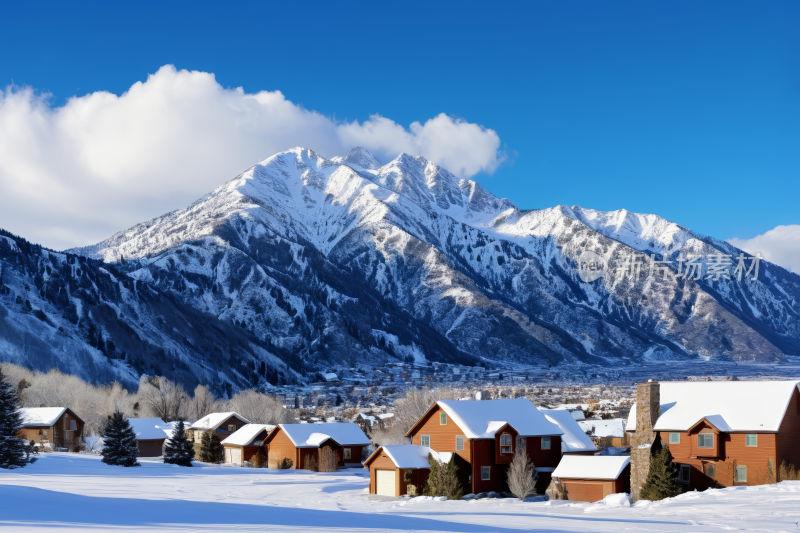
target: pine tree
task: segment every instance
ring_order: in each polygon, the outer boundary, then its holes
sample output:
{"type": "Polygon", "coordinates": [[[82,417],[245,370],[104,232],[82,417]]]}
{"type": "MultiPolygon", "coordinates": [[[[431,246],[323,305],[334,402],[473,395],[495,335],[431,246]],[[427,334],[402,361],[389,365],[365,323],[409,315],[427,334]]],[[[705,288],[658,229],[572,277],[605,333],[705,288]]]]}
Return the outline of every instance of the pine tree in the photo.
{"type": "Polygon", "coordinates": [[[185,431],[185,425],[182,419],[179,423],[172,436],[167,442],[164,453],[164,463],[175,464],[181,466],[191,467],[195,452],[193,448],[192,443],[188,441],[185,431]]]}
{"type": "Polygon", "coordinates": [[[224,448],[218,435],[212,433],[211,438],[210,446],[212,458],[212,462],[221,463],[224,459],[224,448]]]}
{"type": "Polygon", "coordinates": [[[676,496],[681,493],[681,488],[678,482],[677,472],[672,463],[673,457],[667,445],[665,446],[652,455],[648,475],[646,481],[640,493],[640,499],[652,501],[656,501],[676,496]]]}
{"type": "Polygon", "coordinates": [[[135,434],[128,421],[121,412],[117,411],[109,417],[103,433],[104,445],[102,451],[103,458],[102,461],[107,464],[126,467],[141,466],[137,461],[138,449],[135,434]]]}
{"type": "Polygon", "coordinates": [[[204,431],[201,438],[200,457],[200,461],[210,463],[214,462],[212,457],[211,444],[211,438],[208,432],[204,431]]]}
{"type": "Polygon", "coordinates": [[[0,468],[8,469],[21,468],[32,462],[28,454],[26,441],[16,436],[22,425],[22,420],[18,408],[18,396],[14,388],[0,369],[0,468]]]}
{"type": "Polygon", "coordinates": [[[430,472],[425,485],[423,494],[427,496],[445,496],[450,500],[457,500],[461,498],[463,491],[457,473],[458,468],[455,464],[455,460],[456,454],[452,454],[449,463],[440,462],[429,453],[428,459],[430,467],[430,472]]]}

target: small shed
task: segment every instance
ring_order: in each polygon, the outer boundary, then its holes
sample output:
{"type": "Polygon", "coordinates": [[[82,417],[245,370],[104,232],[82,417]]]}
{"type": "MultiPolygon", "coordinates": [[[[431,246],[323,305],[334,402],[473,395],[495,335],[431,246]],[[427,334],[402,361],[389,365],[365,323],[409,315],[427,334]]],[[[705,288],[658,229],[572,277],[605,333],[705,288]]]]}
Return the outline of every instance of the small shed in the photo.
{"type": "Polygon", "coordinates": [[[626,493],[630,491],[630,456],[598,456],[564,455],[552,475],[552,481],[556,486],[555,492],[559,494],[558,498],[575,501],[596,502],[611,494],[618,493],[626,493]]]}
{"type": "Polygon", "coordinates": [[[364,467],[370,470],[369,494],[398,497],[407,494],[409,484],[417,487],[417,495],[421,493],[430,472],[430,467],[427,456],[432,453],[439,461],[448,462],[452,453],[438,453],[433,451],[428,447],[416,445],[390,445],[379,447],[364,463],[364,467]]]}
{"type": "Polygon", "coordinates": [[[265,443],[268,447],[268,468],[277,468],[279,462],[285,458],[292,460],[294,469],[304,469],[308,461],[319,460],[319,449],[324,446],[332,447],[338,459],[336,464],[340,467],[362,467],[361,456],[363,447],[370,445],[370,441],[358,425],[352,422],[341,422],[339,423],[305,424],[280,424],[273,429],[266,438],[265,443]]]}
{"type": "Polygon", "coordinates": [[[65,407],[43,407],[41,408],[23,408],[19,409],[22,421],[22,426],[16,436],[32,442],[38,447],[47,448],[64,448],[71,449],[76,442],[83,437],[84,421],[70,409],[65,407]]]}
{"type": "Polygon", "coordinates": [[[242,466],[249,461],[257,454],[259,449],[263,447],[263,442],[269,433],[276,426],[261,424],[247,424],[221,442],[224,448],[224,463],[235,464],[242,466]]]}
{"type": "Polygon", "coordinates": [[[174,429],[174,423],[165,423],[161,418],[129,418],[128,421],[136,435],[137,445],[140,457],[157,457],[163,455],[163,448],[166,438],[171,437],[174,429]]]}

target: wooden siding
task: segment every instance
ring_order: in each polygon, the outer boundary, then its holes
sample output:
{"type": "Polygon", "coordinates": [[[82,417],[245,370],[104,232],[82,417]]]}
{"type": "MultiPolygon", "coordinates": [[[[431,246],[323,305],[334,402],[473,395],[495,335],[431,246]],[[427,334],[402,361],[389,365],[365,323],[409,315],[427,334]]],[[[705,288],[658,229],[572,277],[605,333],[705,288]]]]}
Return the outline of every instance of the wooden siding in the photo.
{"type": "Polygon", "coordinates": [[[800,468],[800,393],[795,389],[783,420],[779,428],[776,441],[776,469],[778,469],[783,461],[794,465],[800,468]]]}
{"type": "Polygon", "coordinates": [[[542,449],[542,437],[527,437],[526,450],[529,457],[536,467],[554,468],[558,466],[561,458],[561,440],[560,436],[551,436],[551,445],[550,450],[542,449]]]}
{"type": "Polygon", "coordinates": [[[392,460],[386,454],[382,453],[370,462],[368,467],[370,471],[369,494],[377,494],[377,471],[381,470],[396,471],[395,496],[401,496],[407,494],[408,485],[412,484],[417,487],[417,494],[421,495],[430,472],[428,469],[398,469],[392,460]],[[410,481],[405,481],[406,472],[409,472],[410,481]]]}
{"type": "Polygon", "coordinates": [[[16,435],[19,437],[37,443],[42,443],[49,444],[56,447],[64,447],[68,445],[70,441],[83,437],[84,422],[75,415],[70,409],[66,409],[53,426],[23,426],[16,435]],[[76,430],[69,429],[71,421],[76,421],[76,430]]]}
{"type": "Polygon", "coordinates": [[[293,460],[293,469],[302,468],[298,466],[298,456],[297,449],[281,427],[277,427],[269,435],[267,444],[268,454],[268,468],[277,468],[279,462],[285,458],[293,460]]]}
{"type": "Polygon", "coordinates": [[[560,478],[560,482],[566,490],[566,499],[573,501],[596,502],[615,492],[615,481],[611,480],[583,479],[571,478],[560,478]]]}
{"type": "Polygon", "coordinates": [[[440,425],[439,413],[444,411],[437,405],[423,417],[422,422],[415,429],[411,436],[412,444],[417,445],[421,445],[421,436],[426,435],[430,436],[430,448],[438,452],[453,452],[469,463],[471,462],[469,439],[465,435],[463,430],[448,416],[447,425],[440,425]],[[464,450],[460,451],[456,451],[456,436],[464,435],[464,450]]]}
{"type": "Polygon", "coordinates": [[[495,453],[494,462],[497,464],[510,464],[517,449],[517,440],[518,432],[508,425],[496,433],[495,438],[495,453]],[[503,434],[509,434],[511,437],[511,454],[505,454],[501,453],[501,438],[503,434]]]}
{"type": "Polygon", "coordinates": [[[140,457],[157,457],[162,455],[164,442],[166,438],[164,439],[155,439],[137,440],[137,445],[140,457]]]}

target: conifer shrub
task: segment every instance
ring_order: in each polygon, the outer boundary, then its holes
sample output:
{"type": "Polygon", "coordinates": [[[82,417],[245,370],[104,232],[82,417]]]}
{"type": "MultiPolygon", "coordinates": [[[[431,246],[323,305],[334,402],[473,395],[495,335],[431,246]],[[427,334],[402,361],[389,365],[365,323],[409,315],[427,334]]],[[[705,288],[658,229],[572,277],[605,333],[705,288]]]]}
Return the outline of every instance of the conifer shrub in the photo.
{"type": "Polygon", "coordinates": [[[267,463],[267,456],[264,452],[264,446],[258,448],[258,452],[252,457],[250,462],[252,467],[257,468],[262,468],[266,467],[267,463]]]}
{"type": "Polygon", "coordinates": [[[650,465],[647,478],[643,487],[640,493],[640,499],[652,501],[657,501],[676,496],[681,493],[681,487],[678,481],[678,473],[672,462],[673,458],[668,446],[664,446],[651,456],[650,465]]]}
{"type": "Polygon", "coordinates": [[[440,462],[429,453],[428,460],[430,467],[430,472],[423,491],[423,495],[437,497],[444,496],[451,500],[458,500],[464,494],[457,474],[458,468],[455,464],[456,453],[452,455],[448,463],[440,462]]]}
{"type": "Polygon", "coordinates": [[[277,468],[280,469],[290,469],[293,467],[293,463],[292,459],[288,458],[283,458],[282,460],[278,462],[277,468]]]}
{"type": "Polygon", "coordinates": [[[103,432],[104,445],[101,453],[103,457],[102,462],[111,465],[127,467],[141,466],[137,461],[138,455],[138,448],[135,435],[128,421],[120,411],[116,411],[113,415],[109,416],[103,432]]]}
{"type": "Polygon", "coordinates": [[[30,458],[28,441],[17,436],[22,424],[22,420],[19,411],[19,398],[16,390],[7,379],[0,368],[0,468],[9,469],[21,468],[35,461],[35,458],[30,458]]]}
{"type": "Polygon", "coordinates": [[[192,444],[188,439],[186,435],[184,422],[180,420],[171,438],[167,440],[163,458],[164,463],[173,464],[186,467],[191,467],[195,454],[192,444]]]}

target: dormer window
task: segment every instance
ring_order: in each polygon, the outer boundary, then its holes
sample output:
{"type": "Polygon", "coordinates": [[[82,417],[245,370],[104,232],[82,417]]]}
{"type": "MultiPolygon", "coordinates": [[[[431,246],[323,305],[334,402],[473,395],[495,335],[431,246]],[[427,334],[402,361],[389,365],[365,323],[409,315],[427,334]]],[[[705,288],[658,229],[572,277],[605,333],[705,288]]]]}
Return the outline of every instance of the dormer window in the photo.
{"type": "Polygon", "coordinates": [[[512,454],[512,438],[510,434],[505,433],[501,435],[500,439],[501,451],[502,454],[512,454]]]}
{"type": "Polygon", "coordinates": [[[702,434],[702,433],[698,435],[698,448],[714,448],[713,439],[713,434],[702,434]]]}
{"type": "Polygon", "coordinates": [[[229,424],[228,427],[228,431],[231,432],[235,432],[236,430],[236,425],[234,424],[229,424]]]}

